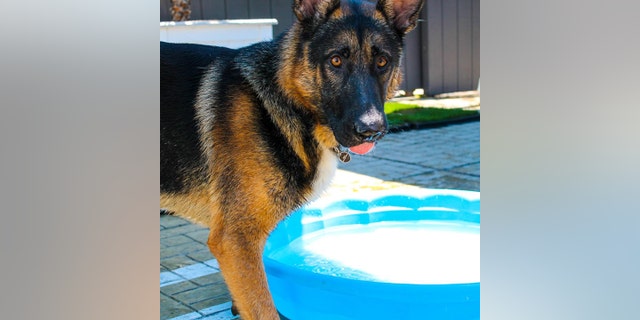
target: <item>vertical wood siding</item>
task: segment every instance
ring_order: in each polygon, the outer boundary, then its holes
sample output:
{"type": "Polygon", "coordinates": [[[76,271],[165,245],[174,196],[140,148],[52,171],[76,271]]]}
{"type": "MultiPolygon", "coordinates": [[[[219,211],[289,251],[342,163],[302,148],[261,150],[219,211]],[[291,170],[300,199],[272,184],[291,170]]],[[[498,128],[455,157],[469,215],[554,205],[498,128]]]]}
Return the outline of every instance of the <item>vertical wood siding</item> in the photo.
{"type": "MultiPolygon", "coordinates": [[[[427,0],[420,17],[419,26],[406,37],[405,54],[402,61],[405,74],[402,89],[409,93],[417,88],[424,88],[427,95],[433,95],[447,92],[473,90],[477,89],[480,75],[480,36],[480,0],[427,0]]],[[[291,9],[292,0],[191,0],[191,20],[275,18],[279,23],[273,27],[274,37],[288,29],[295,19],[291,9]]],[[[160,21],[170,21],[171,0],[160,0],[160,21]]]]}

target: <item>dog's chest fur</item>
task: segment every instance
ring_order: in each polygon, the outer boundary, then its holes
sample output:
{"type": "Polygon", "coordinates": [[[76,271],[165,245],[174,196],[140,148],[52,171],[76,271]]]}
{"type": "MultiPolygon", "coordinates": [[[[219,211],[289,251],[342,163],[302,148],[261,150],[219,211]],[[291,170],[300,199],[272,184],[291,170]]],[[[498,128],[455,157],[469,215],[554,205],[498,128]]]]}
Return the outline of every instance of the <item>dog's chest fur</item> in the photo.
{"type": "Polygon", "coordinates": [[[337,156],[332,151],[327,149],[323,149],[317,168],[316,174],[313,181],[312,185],[311,194],[307,200],[312,201],[320,197],[324,191],[328,188],[335,174],[337,167],[337,156]]]}

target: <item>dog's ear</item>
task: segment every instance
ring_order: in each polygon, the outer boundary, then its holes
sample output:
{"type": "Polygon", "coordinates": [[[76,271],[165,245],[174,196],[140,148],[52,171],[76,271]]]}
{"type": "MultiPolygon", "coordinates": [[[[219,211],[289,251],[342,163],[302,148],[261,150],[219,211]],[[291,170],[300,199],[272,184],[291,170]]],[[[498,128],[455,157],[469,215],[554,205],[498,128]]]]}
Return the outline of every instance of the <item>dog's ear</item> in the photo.
{"type": "Polygon", "coordinates": [[[425,0],[379,0],[377,3],[377,10],[383,13],[387,19],[399,34],[403,35],[414,29],[417,24],[418,17],[423,6],[425,0]]]}
{"type": "Polygon", "coordinates": [[[293,10],[296,16],[300,22],[305,22],[323,20],[328,13],[336,9],[340,4],[340,0],[293,0],[293,10]]]}

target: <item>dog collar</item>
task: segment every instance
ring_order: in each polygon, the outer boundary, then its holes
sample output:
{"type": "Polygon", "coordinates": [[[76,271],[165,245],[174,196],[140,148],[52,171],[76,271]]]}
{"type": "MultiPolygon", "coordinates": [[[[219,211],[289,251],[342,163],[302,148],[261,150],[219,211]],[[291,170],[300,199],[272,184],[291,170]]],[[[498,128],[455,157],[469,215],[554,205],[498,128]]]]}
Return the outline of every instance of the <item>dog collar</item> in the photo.
{"type": "Polygon", "coordinates": [[[351,159],[351,157],[347,150],[349,150],[348,149],[339,145],[332,149],[336,154],[341,162],[346,163],[348,163],[351,159]]]}

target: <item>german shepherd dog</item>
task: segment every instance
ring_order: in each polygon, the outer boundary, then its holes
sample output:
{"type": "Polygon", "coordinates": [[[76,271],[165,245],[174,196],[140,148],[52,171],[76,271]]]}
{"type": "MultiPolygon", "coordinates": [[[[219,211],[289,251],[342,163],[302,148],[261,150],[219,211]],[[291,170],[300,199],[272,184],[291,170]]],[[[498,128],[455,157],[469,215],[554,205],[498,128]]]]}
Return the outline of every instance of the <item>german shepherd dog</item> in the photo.
{"type": "Polygon", "coordinates": [[[387,123],[383,108],[384,101],[392,96],[401,81],[400,65],[404,36],[416,26],[424,0],[380,0],[376,2],[347,0],[293,0],[293,10],[297,18],[290,30],[272,41],[256,44],[236,50],[206,45],[161,43],[161,190],[160,205],[164,210],[210,227],[208,246],[218,262],[234,303],[233,310],[246,320],[279,319],[270,294],[262,260],[262,252],[268,235],[289,213],[319,196],[331,181],[339,160],[349,161],[349,153],[366,154],[387,131],[387,123]]]}

